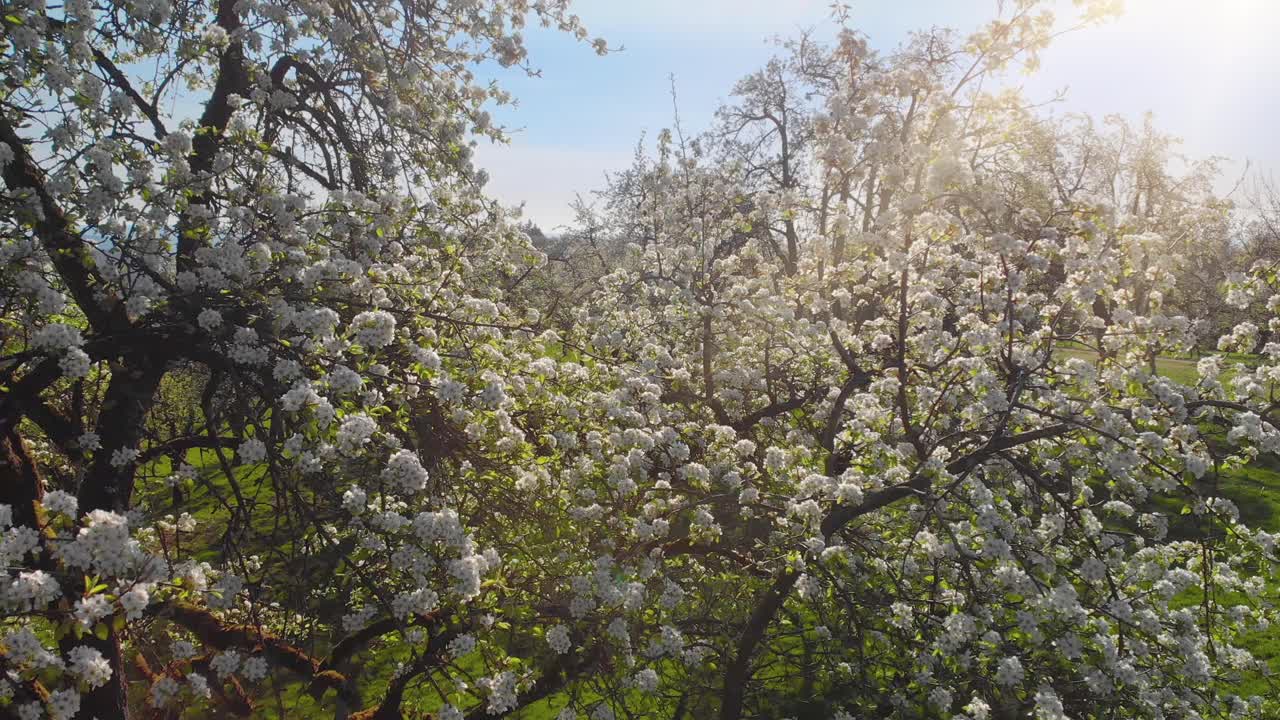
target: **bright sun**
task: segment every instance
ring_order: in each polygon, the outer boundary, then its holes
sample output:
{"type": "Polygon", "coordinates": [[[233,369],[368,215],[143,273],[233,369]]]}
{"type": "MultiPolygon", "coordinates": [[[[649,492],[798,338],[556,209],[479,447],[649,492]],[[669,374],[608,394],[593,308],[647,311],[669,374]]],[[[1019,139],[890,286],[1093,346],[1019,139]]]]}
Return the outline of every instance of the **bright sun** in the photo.
{"type": "Polygon", "coordinates": [[[1280,16],[1280,3],[1276,0],[1124,0],[1125,14],[1147,18],[1160,18],[1180,26],[1195,28],[1213,37],[1228,40],[1233,36],[1248,35],[1263,26],[1270,26],[1272,21],[1280,16]]]}

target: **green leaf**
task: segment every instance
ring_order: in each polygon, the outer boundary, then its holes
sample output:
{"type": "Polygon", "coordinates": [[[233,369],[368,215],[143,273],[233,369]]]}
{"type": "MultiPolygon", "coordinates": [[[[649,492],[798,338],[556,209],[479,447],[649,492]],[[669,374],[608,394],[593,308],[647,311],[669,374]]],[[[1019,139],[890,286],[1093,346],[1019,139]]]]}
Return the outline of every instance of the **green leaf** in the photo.
{"type": "Polygon", "coordinates": [[[110,635],[110,628],[104,623],[99,623],[94,626],[93,634],[100,640],[106,641],[110,635]]]}

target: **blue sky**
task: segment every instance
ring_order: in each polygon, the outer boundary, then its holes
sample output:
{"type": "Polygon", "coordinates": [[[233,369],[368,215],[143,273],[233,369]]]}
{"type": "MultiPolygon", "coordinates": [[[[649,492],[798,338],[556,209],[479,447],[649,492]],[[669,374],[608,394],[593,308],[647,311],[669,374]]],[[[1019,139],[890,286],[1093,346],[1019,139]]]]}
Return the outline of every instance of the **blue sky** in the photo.
{"type": "MultiPolygon", "coordinates": [[[[531,29],[527,34],[531,60],[543,73],[537,79],[506,72],[498,77],[520,102],[496,116],[515,131],[510,146],[481,145],[477,158],[491,174],[489,192],[508,203],[525,203],[525,215],[549,229],[572,220],[569,205],[574,196],[602,186],[605,172],[627,167],[641,132],[651,135],[673,123],[669,75],[675,74],[682,123],[690,133],[703,129],[736,80],[755,69],[777,51],[772,36],[795,36],[802,27],[828,28],[829,0],[579,0],[574,7],[592,33],[626,49],[603,57],[557,33],[531,29]]],[[[1042,70],[1032,77],[1014,77],[1032,98],[1047,99],[1064,87],[1068,95],[1052,112],[1118,113],[1135,119],[1150,109],[1162,129],[1184,138],[1183,151],[1194,156],[1223,155],[1233,159],[1220,187],[1232,188],[1247,158],[1260,173],[1280,172],[1280,146],[1274,128],[1280,120],[1280,43],[1280,0],[1127,0],[1125,16],[1104,26],[1062,37],[1043,55],[1042,70]]],[[[934,25],[970,29],[994,14],[997,0],[853,0],[853,24],[869,35],[875,48],[892,49],[912,30],[934,25]]]]}

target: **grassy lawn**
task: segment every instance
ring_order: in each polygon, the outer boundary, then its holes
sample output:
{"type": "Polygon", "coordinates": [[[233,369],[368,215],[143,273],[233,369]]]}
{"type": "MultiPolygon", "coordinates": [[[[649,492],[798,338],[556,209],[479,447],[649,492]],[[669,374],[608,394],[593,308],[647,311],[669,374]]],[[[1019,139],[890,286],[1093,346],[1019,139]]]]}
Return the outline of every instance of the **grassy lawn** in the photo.
{"type": "MultiPolygon", "coordinates": [[[[1197,360],[1164,356],[1159,356],[1156,361],[1156,371],[1160,375],[1182,384],[1194,384],[1197,379],[1197,360]]],[[[1065,358],[1076,357],[1092,362],[1096,362],[1098,355],[1094,351],[1077,347],[1063,347],[1055,350],[1055,355],[1065,358]]]]}

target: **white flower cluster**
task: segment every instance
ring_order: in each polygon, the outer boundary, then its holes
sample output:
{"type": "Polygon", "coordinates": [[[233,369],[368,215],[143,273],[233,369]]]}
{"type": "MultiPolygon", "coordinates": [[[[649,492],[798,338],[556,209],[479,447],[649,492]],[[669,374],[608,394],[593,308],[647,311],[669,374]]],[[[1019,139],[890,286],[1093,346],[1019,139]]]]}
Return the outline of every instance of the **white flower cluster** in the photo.
{"type": "Polygon", "coordinates": [[[506,670],[491,677],[482,679],[479,683],[488,693],[487,712],[491,715],[496,715],[508,712],[516,707],[517,699],[517,679],[514,673],[506,670]]]}
{"type": "Polygon", "coordinates": [[[343,453],[349,455],[357,453],[370,439],[377,430],[377,424],[365,414],[354,414],[345,418],[338,429],[336,439],[338,449],[343,453]]]}
{"type": "Polygon", "coordinates": [[[105,685],[111,676],[112,672],[109,662],[97,649],[86,646],[75,646],[67,655],[69,663],[67,668],[90,688],[96,688],[105,685]]]}
{"type": "Polygon", "coordinates": [[[419,492],[425,489],[429,475],[416,454],[408,450],[399,450],[391,456],[382,474],[383,478],[389,482],[399,491],[410,494],[419,492]]]}
{"type": "Polygon", "coordinates": [[[19,572],[14,580],[0,592],[0,598],[4,605],[20,611],[28,611],[41,610],[61,597],[62,589],[53,576],[41,570],[19,572]]]}
{"type": "Polygon", "coordinates": [[[83,346],[83,339],[79,330],[71,326],[61,323],[51,323],[40,328],[32,334],[30,342],[31,347],[50,353],[58,353],[73,348],[77,348],[83,346]]]}
{"type": "Polygon", "coordinates": [[[363,385],[363,378],[353,370],[343,365],[339,365],[331,370],[326,377],[325,380],[330,390],[337,395],[344,395],[358,393],[363,385]]]}
{"type": "Polygon", "coordinates": [[[258,682],[266,678],[269,668],[267,661],[259,655],[245,659],[241,671],[242,676],[247,680],[251,682],[258,682]]]}
{"type": "Polygon", "coordinates": [[[424,588],[419,588],[410,592],[398,594],[392,601],[393,614],[398,618],[405,619],[413,615],[425,615],[436,609],[439,601],[439,596],[434,591],[424,588]]]}
{"type": "Polygon", "coordinates": [[[225,679],[233,675],[240,669],[242,660],[240,654],[235,650],[227,650],[217,654],[210,662],[210,668],[221,678],[225,679]]]}
{"type": "Polygon", "coordinates": [[[396,322],[395,317],[386,311],[375,310],[362,312],[354,317],[351,324],[352,332],[355,341],[360,345],[373,349],[379,349],[391,344],[395,339],[396,322]]]}
{"type": "Polygon", "coordinates": [[[46,511],[52,514],[59,514],[71,518],[75,517],[78,507],[78,499],[73,495],[62,491],[54,490],[46,493],[42,501],[42,503],[46,511]]]}
{"type": "Polygon", "coordinates": [[[548,629],[546,633],[546,640],[554,652],[558,654],[566,654],[570,649],[572,644],[568,628],[562,625],[557,625],[548,629]]]}
{"type": "Polygon", "coordinates": [[[368,498],[367,493],[362,489],[358,487],[352,487],[345,491],[342,497],[342,504],[343,508],[353,515],[360,515],[365,511],[368,498]]]}
{"type": "Polygon", "coordinates": [[[249,438],[242,442],[237,449],[237,454],[242,464],[251,465],[263,462],[267,456],[267,448],[264,442],[256,438],[249,438]]]}
{"type": "Polygon", "coordinates": [[[166,675],[154,680],[149,693],[149,703],[156,708],[164,708],[170,706],[181,692],[182,688],[178,681],[173,677],[166,675]]]}
{"type": "Polygon", "coordinates": [[[453,658],[461,658],[471,653],[476,648],[476,641],[474,636],[470,634],[461,634],[456,637],[450,642],[448,647],[449,655],[453,658]]]}
{"type": "Polygon", "coordinates": [[[58,363],[63,375],[71,379],[87,377],[91,366],[91,357],[82,349],[83,339],[79,330],[63,323],[50,323],[33,332],[30,343],[33,348],[59,356],[58,363]]]}
{"type": "Polygon", "coordinates": [[[149,559],[135,539],[131,537],[128,520],[123,516],[106,510],[94,510],[85,517],[84,526],[78,532],[74,540],[57,546],[55,552],[61,561],[70,567],[77,568],[105,577],[126,577],[133,571],[143,569],[147,564],[149,559]]]}
{"type": "Polygon", "coordinates": [[[304,381],[296,384],[280,398],[282,407],[286,412],[296,412],[310,406],[322,404],[322,399],[310,383],[304,381]]]}

